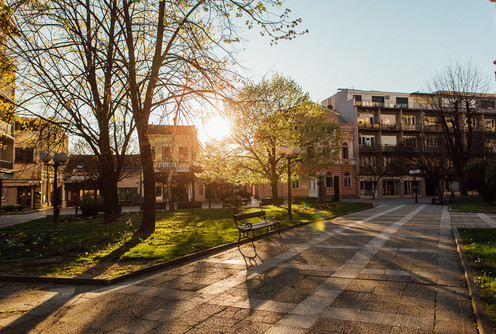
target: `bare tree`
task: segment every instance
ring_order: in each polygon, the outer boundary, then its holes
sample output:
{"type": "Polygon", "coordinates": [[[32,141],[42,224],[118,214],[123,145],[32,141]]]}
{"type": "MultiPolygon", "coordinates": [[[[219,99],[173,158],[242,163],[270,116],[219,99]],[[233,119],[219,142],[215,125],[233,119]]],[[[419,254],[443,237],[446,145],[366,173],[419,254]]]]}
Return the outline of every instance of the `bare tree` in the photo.
{"type": "Polygon", "coordinates": [[[120,176],[123,162],[135,125],[131,114],[125,82],[117,75],[116,64],[116,47],[122,35],[117,24],[118,10],[117,1],[86,1],[55,1],[48,4],[15,2],[10,4],[14,10],[13,21],[19,32],[6,45],[10,54],[17,60],[18,108],[20,114],[38,117],[47,123],[56,124],[70,136],[81,138],[85,141],[99,160],[102,173],[104,194],[105,220],[111,222],[118,214],[117,182],[120,176]]]}
{"type": "Polygon", "coordinates": [[[243,18],[249,29],[256,25],[275,42],[281,39],[292,39],[298,34],[294,30],[300,20],[289,21],[289,10],[285,10],[280,13],[271,13],[266,7],[281,7],[281,2],[277,0],[264,0],[255,2],[250,0],[222,0],[176,1],[170,0],[135,2],[124,0],[122,4],[122,28],[125,33],[125,48],[121,49],[122,62],[132,109],[136,122],[143,170],[144,190],[144,212],[140,232],[151,233],[155,228],[155,213],[154,172],[152,154],[147,130],[151,113],[159,106],[166,104],[178,105],[178,98],[184,107],[186,100],[215,98],[235,79],[228,65],[234,61],[229,45],[239,40],[235,24],[243,18]]]}
{"type": "Polygon", "coordinates": [[[487,78],[480,73],[473,65],[456,63],[449,65],[432,78],[429,84],[430,95],[427,102],[427,109],[436,113],[439,122],[442,128],[443,140],[447,155],[453,165],[460,187],[461,195],[467,195],[467,188],[465,184],[464,170],[468,162],[483,154],[483,144],[478,142],[477,129],[477,115],[481,108],[480,101],[488,91],[489,87],[487,78]]]}

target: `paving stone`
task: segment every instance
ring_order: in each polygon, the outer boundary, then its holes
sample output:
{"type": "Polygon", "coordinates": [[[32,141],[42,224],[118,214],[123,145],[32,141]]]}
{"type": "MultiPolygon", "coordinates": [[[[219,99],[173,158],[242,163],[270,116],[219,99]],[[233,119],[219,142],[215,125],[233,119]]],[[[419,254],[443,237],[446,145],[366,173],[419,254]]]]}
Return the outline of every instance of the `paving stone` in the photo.
{"type": "Polygon", "coordinates": [[[368,333],[418,333],[441,332],[474,333],[475,326],[453,238],[449,210],[439,206],[409,204],[405,205],[387,205],[326,222],[284,232],[282,237],[263,239],[185,265],[181,265],[111,287],[70,287],[50,284],[37,286],[29,284],[0,284],[0,302],[15,307],[25,306],[31,311],[0,318],[0,331],[7,334],[12,328],[9,324],[18,324],[24,331],[59,333],[75,332],[154,333],[368,333]]]}

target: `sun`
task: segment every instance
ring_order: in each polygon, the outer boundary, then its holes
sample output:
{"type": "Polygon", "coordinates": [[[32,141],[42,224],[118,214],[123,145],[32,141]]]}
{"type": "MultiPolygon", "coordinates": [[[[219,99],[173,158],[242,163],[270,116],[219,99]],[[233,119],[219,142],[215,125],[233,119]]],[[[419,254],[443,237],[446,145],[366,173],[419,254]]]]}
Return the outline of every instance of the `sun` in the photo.
{"type": "Polygon", "coordinates": [[[221,140],[224,139],[230,135],[230,129],[229,124],[226,120],[221,117],[215,117],[208,120],[204,126],[203,130],[207,139],[221,140]]]}

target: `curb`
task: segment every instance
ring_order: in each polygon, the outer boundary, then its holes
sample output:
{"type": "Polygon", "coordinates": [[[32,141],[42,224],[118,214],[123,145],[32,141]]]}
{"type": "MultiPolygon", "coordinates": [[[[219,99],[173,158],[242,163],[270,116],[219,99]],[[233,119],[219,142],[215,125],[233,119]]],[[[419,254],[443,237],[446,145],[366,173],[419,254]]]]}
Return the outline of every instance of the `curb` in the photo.
{"type": "MultiPolygon", "coordinates": [[[[278,233],[277,231],[272,231],[267,233],[262,233],[256,236],[252,239],[245,239],[224,244],[179,257],[174,259],[140,269],[109,279],[85,278],[52,277],[42,276],[29,276],[7,275],[0,275],[0,282],[35,282],[61,284],[101,285],[108,286],[116,284],[128,279],[135,278],[142,275],[177,265],[183,264],[227,250],[237,247],[240,245],[253,242],[278,233]]],[[[362,209],[341,214],[326,218],[322,218],[323,221],[329,221],[344,215],[355,213],[373,208],[373,203],[370,206],[362,209]]],[[[305,222],[281,228],[280,232],[286,231],[311,224],[317,221],[305,222]]]]}
{"type": "Polygon", "coordinates": [[[479,333],[484,334],[495,333],[492,322],[487,314],[484,302],[482,300],[481,296],[480,291],[475,282],[474,278],[472,274],[472,269],[470,263],[467,258],[465,253],[463,244],[457,228],[455,227],[453,230],[458,251],[461,259],[462,265],[464,271],[472,306],[479,333]]]}

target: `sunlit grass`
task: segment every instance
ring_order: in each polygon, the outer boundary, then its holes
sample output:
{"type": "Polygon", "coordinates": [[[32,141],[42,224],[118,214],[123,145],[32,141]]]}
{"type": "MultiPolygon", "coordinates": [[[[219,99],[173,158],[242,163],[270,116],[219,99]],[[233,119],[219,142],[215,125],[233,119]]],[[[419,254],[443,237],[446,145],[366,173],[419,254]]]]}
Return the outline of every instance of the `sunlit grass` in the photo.
{"type": "Polygon", "coordinates": [[[474,278],[481,291],[482,296],[487,306],[487,310],[494,325],[496,326],[496,229],[458,229],[463,242],[465,251],[473,269],[474,278]]]}
{"type": "MultiPolygon", "coordinates": [[[[173,213],[157,211],[156,232],[149,235],[136,235],[141,219],[141,214],[124,214],[116,223],[104,224],[102,218],[86,220],[70,218],[60,222],[58,231],[52,231],[51,219],[43,219],[0,229],[0,271],[9,274],[20,274],[75,277],[111,277],[216,246],[238,240],[238,231],[235,227],[230,209],[198,209],[194,210],[181,210],[173,213]]],[[[316,221],[320,219],[317,211],[296,205],[292,221],[286,221],[287,208],[270,206],[263,208],[268,218],[274,216],[280,219],[283,227],[299,223],[316,221]]],[[[321,211],[324,216],[353,211],[365,207],[364,203],[340,203],[330,211],[321,211]]],[[[257,211],[261,209],[249,209],[245,212],[257,211]]],[[[263,229],[256,233],[265,233],[263,229]]]]}

